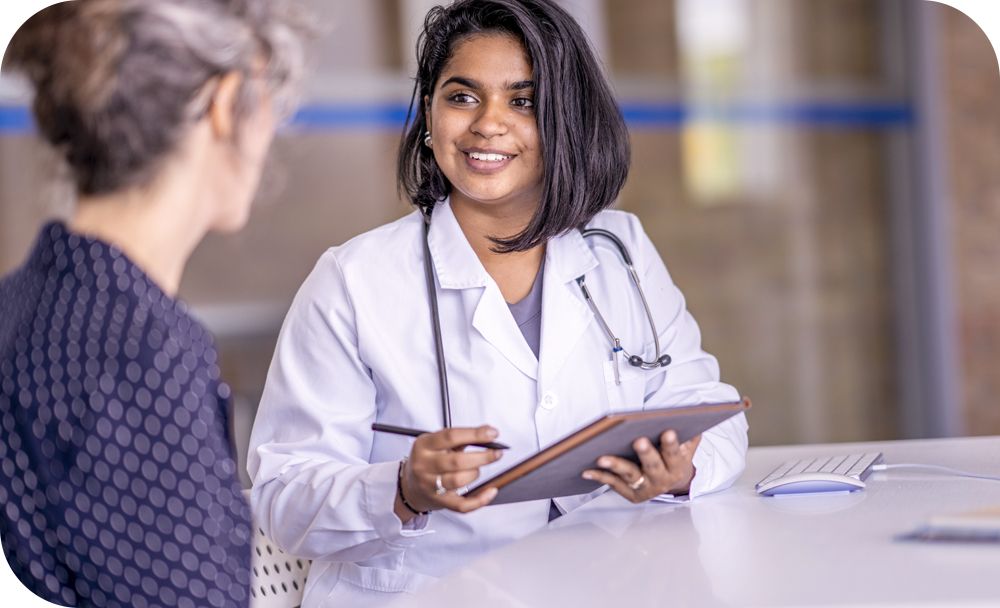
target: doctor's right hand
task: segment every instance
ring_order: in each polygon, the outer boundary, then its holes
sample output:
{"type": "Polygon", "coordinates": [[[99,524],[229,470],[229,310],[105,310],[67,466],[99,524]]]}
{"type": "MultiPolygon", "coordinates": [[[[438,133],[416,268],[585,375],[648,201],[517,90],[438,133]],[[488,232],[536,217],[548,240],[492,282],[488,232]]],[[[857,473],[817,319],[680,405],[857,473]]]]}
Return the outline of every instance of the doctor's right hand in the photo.
{"type": "Polygon", "coordinates": [[[470,444],[492,442],[498,435],[497,429],[486,425],[474,428],[449,428],[417,437],[413,444],[409,458],[403,465],[394,511],[404,524],[421,512],[443,509],[464,513],[471,512],[489,504],[497,494],[497,489],[491,489],[473,498],[464,498],[455,491],[472,483],[480,476],[480,467],[493,463],[502,456],[502,451],[492,449],[464,451],[470,444]]]}

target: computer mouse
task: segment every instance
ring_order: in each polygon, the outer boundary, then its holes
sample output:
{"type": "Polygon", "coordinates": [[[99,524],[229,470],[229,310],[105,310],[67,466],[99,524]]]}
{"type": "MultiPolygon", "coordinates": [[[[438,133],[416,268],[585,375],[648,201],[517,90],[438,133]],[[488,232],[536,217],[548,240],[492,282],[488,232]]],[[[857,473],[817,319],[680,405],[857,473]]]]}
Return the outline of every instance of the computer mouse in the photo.
{"type": "Polygon", "coordinates": [[[757,494],[768,496],[795,494],[835,492],[850,492],[866,488],[865,482],[846,475],[822,472],[810,472],[787,475],[776,479],[765,484],[760,484],[757,488],[757,494]]]}

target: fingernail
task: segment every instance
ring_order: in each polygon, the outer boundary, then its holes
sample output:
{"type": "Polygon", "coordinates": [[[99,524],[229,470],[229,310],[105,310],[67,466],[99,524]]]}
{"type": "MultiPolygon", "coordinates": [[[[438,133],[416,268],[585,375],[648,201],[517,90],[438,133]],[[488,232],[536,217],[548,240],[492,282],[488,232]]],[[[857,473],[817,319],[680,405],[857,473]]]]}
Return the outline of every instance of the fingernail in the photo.
{"type": "Polygon", "coordinates": [[[498,435],[498,431],[494,428],[491,427],[487,429],[486,433],[488,437],[490,440],[494,439],[499,436],[498,435]]]}
{"type": "Polygon", "coordinates": [[[668,431],[667,438],[668,442],[675,443],[677,442],[677,436],[676,432],[671,430],[672,431],[668,431]]]}
{"type": "Polygon", "coordinates": [[[498,489],[496,488],[491,488],[486,491],[485,496],[486,500],[491,500],[495,498],[498,493],[498,489]]]}
{"type": "Polygon", "coordinates": [[[586,480],[591,480],[593,479],[593,475],[589,472],[585,472],[582,474],[582,478],[586,480]]]}
{"type": "Polygon", "coordinates": [[[643,438],[639,440],[639,449],[645,451],[650,449],[651,448],[651,444],[649,440],[645,438],[643,438]]]}
{"type": "Polygon", "coordinates": [[[598,460],[598,465],[602,467],[602,468],[606,468],[610,466],[611,465],[611,461],[610,460],[605,458],[602,458],[598,460]]]}

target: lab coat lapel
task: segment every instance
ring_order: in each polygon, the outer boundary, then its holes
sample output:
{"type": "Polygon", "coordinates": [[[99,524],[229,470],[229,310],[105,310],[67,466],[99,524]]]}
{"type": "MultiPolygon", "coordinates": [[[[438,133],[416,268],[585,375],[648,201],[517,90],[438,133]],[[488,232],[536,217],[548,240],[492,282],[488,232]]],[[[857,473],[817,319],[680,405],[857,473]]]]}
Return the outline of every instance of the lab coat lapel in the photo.
{"type": "Polygon", "coordinates": [[[497,285],[491,280],[484,293],[474,314],[473,325],[488,342],[525,375],[533,379],[537,379],[538,363],[534,355],[513,318],[512,314],[497,285]]]}
{"type": "Polygon", "coordinates": [[[573,230],[568,233],[549,240],[547,248],[545,273],[543,279],[542,327],[540,349],[539,376],[540,383],[548,383],[560,370],[591,323],[593,316],[576,283],[576,278],[596,268],[599,263],[579,231],[573,230]]]}
{"type": "MultiPolygon", "coordinates": [[[[472,317],[472,327],[519,370],[532,379],[537,379],[538,362],[519,329],[497,285],[485,270],[462,231],[447,201],[437,203],[434,209],[429,237],[429,246],[439,286],[443,290],[464,290],[462,297],[467,300],[476,297],[472,290],[479,288],[479,298],[472,317]]],[[[442,318],[442,327],[447,322],[442,318]]]]}

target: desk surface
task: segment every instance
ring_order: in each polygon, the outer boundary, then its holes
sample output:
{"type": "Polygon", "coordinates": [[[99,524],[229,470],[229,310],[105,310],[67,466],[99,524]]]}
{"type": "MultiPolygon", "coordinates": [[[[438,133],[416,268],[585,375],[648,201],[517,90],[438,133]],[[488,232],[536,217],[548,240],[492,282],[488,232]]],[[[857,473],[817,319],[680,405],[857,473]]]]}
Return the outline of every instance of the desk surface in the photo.
{"type": "Polygon", "coordinates": [[[1000,505],[1000,482],[964,479],[906,469],[872,473],[865,491],[845,494],[765,498],[756,495],[752,486],[784,460],[876,450],[885,453],[886,462],[935,464],[1000,476],[1000,437],[754,448],[749,451],[747,471],[731,490],[677,506],[657,503],[633,506],[614,494],[605,494],[539,532],[481,558],[415,596],[403,598],[392,606],[480,607],[645,606],[1000,606],[1000,546],[899,541],[893,537],[911,530],[931,516],[1000,505]]]}

